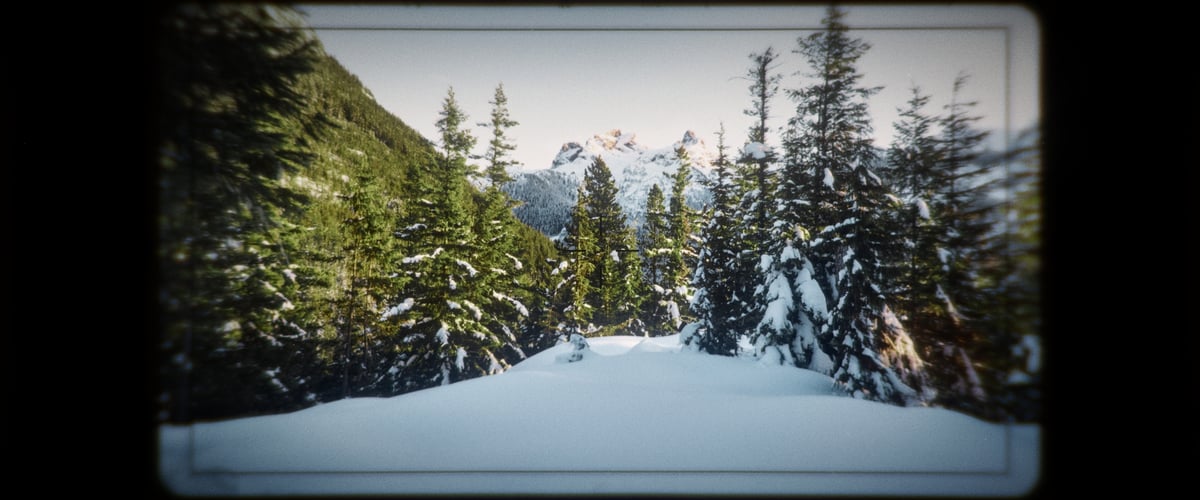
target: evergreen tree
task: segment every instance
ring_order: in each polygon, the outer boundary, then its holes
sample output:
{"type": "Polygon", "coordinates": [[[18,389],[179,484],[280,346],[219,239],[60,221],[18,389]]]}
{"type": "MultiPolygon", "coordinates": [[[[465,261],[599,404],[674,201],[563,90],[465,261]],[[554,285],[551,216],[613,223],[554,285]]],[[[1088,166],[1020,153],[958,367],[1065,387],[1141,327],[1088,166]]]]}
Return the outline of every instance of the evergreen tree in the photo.
{"type": "Polygon", "coordinates": [[[583,185],[579,185],[577,196],[577,200],[566,228],[566,236],[563,241],[565,251],[571,254],[571,258],[557,269],[563,272],[562,280],[558,286],[562,313],[562,326],[558,329],[565,335],[590,333],[590,323],[594,310],[589,301],[595,292],[590,278],[595,269],[594,258],[599,252],[593,221],[587,212],[588,196],[583,185]]]}
{"type": "MultiPolygon", "coordinates": [[[[894,123],[896,133],[887,153],[887,162],[893,174],[895,190],[905,204],[905,209],[898,211],[894,226],[905,228],[898,236],[905,242],[901,267],[891,291],[892,295],[898,298],[893,305],[916,343],[915,347],[923,358],[928,358],[931,353],[923,343],[929,338],[925,332],[947,329],[944,302],[936,294],[943,277],[942,266],[938,259],[938,234],[943,228],[934,217],[935,207],[940,206],[934,183],[940,153],[934,131],[937,119],[923,112],[930,98],[913,85],[907,107],[899,109],[901,119],[894,123]]],[[[909,386],[919,390],[925,399],[931,399],[936,392],[923,370],[901,373],[909,386]]]]}
{"type": "Polygon", "coordinates": [[[487,163],[484,174],[490,181],[492,186],[499,187],[513,180],[507,170],[520,164],[511,158],[512,151],[516,148],[511,139],[506,135],[507,130],[520,124],[510,118],[507,105],[507,98],[503,89],[503,84],[498,84],[493,100],[488,102],[493,105],[490,122],[479,123],[478,126],[492,129],[492,137],[488,144],[488,148],[483,158],[487,163]]]}
{"type": "Polygon", "coordinates": [[[647,198],[645,213],[645,221],[642,227],[642,236],[639,247],[643,253],[643,280],[646,285],[648,296],[644,303],[642,316],[651,335],[655,336],[673,333],[678,326],[673,320],[671,308],[673,292],[668,274],[671,257],[670,230],[668,216],[664,203],[664,195],[658,184],[653,184],[647,198]]]}
{"type": "Polygon", "coordinates": [[[394,267],[384,260],[393,253],[394,238],[391,234],[394,222],[381,196],[380,189],[373,175],[361,170],[354,180],[355,184],[351,193],[338,195],[346,204],[349,214],[341,226],[344,234],[342,254],[348,262],[338,280],[341,290],[340,299],[333,305],[340,312],[334,321],[340,335],[342,398],[364,393],[374,394],[372,384],[379,366],[392,366],[386,356],[387,349],[379,344],[389,341],[380,336],[383,329],[379,322],[384,302],[399,283],[388,277],[394,267]]]}
{"type": "Polygon", "coordinates": [[[525,263],[517,256],[520,231],[520,223],[512,213],[513,200],[497,186],[493,184],[484,189],[480,203],[475,232],[478,243],[471,255],[474,262],[478,263],[480,272],[475,285],[484,290],[490,290],[493,300],[489,312],[494,321],[487,325],[491,331],[501,334],[505,341],[504,357],[508,364],[514,364],[527,357],[520,346],[517,338],[521,323],[528,320],[529,310],[524,301],[531,296],[528,284],[521,281],[527,271],[525,263]]]}
{"type": "Polygon", "coordinates": [[[700,251],[691,284],[696,289],[690,307],[697,319],[681,330],[681,343],[711,354],[735,356],[738,350],[739,324],[744,302],[738,295],[737,269],[729,264],[736,262],[740,249],[737,213],[737,186],[726,152],[724,125],[718,132],[718,155],[713,165],[713,178],[708,186],[712,195],[711,216],[702,229],[700,251]]]}
{"type": "Polygon", "coordinates": [[[650,298],[647,302],[646,319],[649,323],[650,332],[655,335],[671,334],[677,332],[682,323],[691,319],[688,309],[692,293],[690,289],[691,276],[697,257],[694,245],[694,225],[697,214],[686,203],[685,193],[692,168],[686,149],[681,146],[674,150],[680,165],[671,177],[671,197],[668,210],[663,211],[663,193],[656,183],[652,188],[648,198],[642,246],[648,264],[645,276],[650,298]]]}
{"type": "Polygon", "coordinates": [[[471,252],[478,247],[477,237],[472,230],[473,218],[467,203],[464,161],[460,158],[442,156],[431,162],[414,181],[425,185],[431,196],[417,198],[412,201],[397,233],[408,255],[401,260],[400,273],[410,281],[394,299],[383,316],[396,324],[403,351],[394,367],[402,372],[397,379],[402,385],[391,389],[397,392],[414,390],[499,372],[506,368],[498,356],[506,343],[488,328],[497,321],[489,313],[493,299],[487,289],[479,283],[486,277],[471,260],[471,252]],[[444,171],[457,171],[460,175],[446,176],[444,171]]]}
{"type": "MultiPolygon", "coordinates": [[[[851,176],[857,165],[869,165],[874,159],[870,120],[867,110],[867,99],[880,89],[859,86],[862,77],[855,64],[870,47],[865,41],[850,38],[847,27],[842,21],[844,11],[830,7],[824,20],[825,30],[797,40],[799,48],[792,50],[805,58],[811,71],[805,75],[814,82],[804,88],[787,90],[789,97],[797,103],[796,114],[787,122],[791,132],[785,146],[784,172],[778,190],[780,213],[785,216],[784,227],[799,225],[811,229],[815,238],[824,228],[842,222],[849,210],[840,183],[851,176]]],[[[842,252],[839,242],[826,240],[824,245],[810,245],[810,257],[815,265],[816,277],[823,284],[828,301],[834,304],[838,298],[835,282],[842,252]]]]}
{"type": "MultiPolygon", "coordinates": [[[[823,294],[813,277],[812,265],[793,244],[793,238],[785,238],[783,247],[778,254],[762,255],[757,274],[763,278],[762,286],[757,287],[752,300],[761,307],[763,313],[750,338],[756,358],[765,363],[797,366],[830,375],[835,365],[818,339],[823,324],[829,320],[823,294]]],[[[805,234],[802,230],[795,233],[795,239],[804,240],[805,234]]]]}
{"type": "Polygon", "coordinates": [[[935,403],[976,414],[984,414],[987,398],[974,357],[993,342],[985,327],[990,302],[1000,300],[988,296],[979,285],[981,268],[988,262],[998,258],[988,249],[996,247],[990,240],[993,228],[988,215],[993,209],[987,195],[992,183],[984,178],[989,169],[979,161],[980,147],[987,134],[974,129],[972,124],[980,118],[970,113],[976,103],[960,100],[962,90],[968,80],[967,75],[960,73],[954,82],[952,98],[940,120],[941,134],[937,141],[938,161],[930,180],[933,201],[930,210],[938,224],[933,244],[935,255],[923,254],[923,259],[940,267],[932,313],[939,319],[921,334],[920,341],[928,352],[938,393],[935,403]]]}
{"type": "Polygon", "coordinates": [[[301,212],[306,196],[279,183],[280,176],[310,163],[310,151],[303,138],[283,133],[282,121],[298,116],[304,100],[293,88],[298,77],[311,70],[318,53],[316,41],[299,27],[298,14],[287,8],[268,6],[188,5],[169,10],[158,25],[159,101],[157,158],[159,175],[158,260],[163,362],[161,376],[169,420],[179,421],[291,409],[304,392],[278,376],[293,353],[303,354],[307,332],[293,320],[298,311],[291,299],[298,284],[288,258],[294,238],[284,238],[284,216],[301,212]]]}
{"type": "Polygon", "coordinates": [[[493,135],[484,158],[488,163],[484,173],[490,181],[478,204],[480,211],[475,232],[479,237],[479,248],[474,257],[481,264],[484,271],[477,285],[492,292],[497,308],[491,312],[494,318],[503,320],[488,326],[494,331],[502,333],[507,343],[505,358],[512,363],[518,362],[526,356],[516,340],[520,322],[528,320],[528,310],[520,297],[529,297],[519,279],[524,270],[524,264],[515,256],[519,222],[512,212],[515,203],[500,187],[513,179],[507,172],[509,167],[519,164],[510,158],[515,146],[506,135],[506,131],[519,123],[509,117],[506,98],[502,84],[496,88],[490,122],[478,125],[492,129],[493,135]]]}
{"type": "Polygon", "coordinates": [[[841,241],[842,255],[836,283],[839,296],[831,315],[829,327],[832,334],[831,345],[836,366],[834,377],[853,396],[904,405],[919,399],[919,395],[904,381],[899,372],[901,367],[914,380],[924,380],[923,363],[914,349],[909,335],[889,308],[885,291],[896,278],[898,271],[894,263],[900,262],[903,254],[903,243],[895,237],[892,213],[896,208],[881,180],[861,163],[846,180],[845,192],[852,202],[849,217],[823,231],[821,237],[833,241],[841,241]]]}
{"type": "MultiPolygon", "coordinates": [[[[429,160],[411,179],[414,196],[397,232],[407,255],[401,261],[401,274],[411,280],[383,315],[398,324],[398,333],[407,353],[400,355],[395,368],[401,372],[403,385],[392,390],[403,392],[501,372],[509,365],[502,359],[505,350],[514,349],[515,335],[502,331],[498,334],[492,329],[507,323],[495,313],[504,296],[496,297],[493,286],[498,273],[485,266],[487,258],[481,248],[487,244],[499,245],[497,237],[490,229],[479,232],[469,195],[467,155],[461,145],[473,144],[474,139],[450,117],[461,116],[451,92],[443,106],[437,125],[443,140],[443,153],[429,160]],[[481,241],[481,234],[494,240],[481,241]]],[[[485,221],[483,228],[492,227],[491,221],[485,221]]]]}
{"type": "Polygon", "coordinates": [[[754,64],[745,77],[752,82],[749,90],[752,97],[752,107],[744,110],[744,114],[757,118],[752,124],[749,130],[747,142],[752,143],[766,144],[767,140],[769,113],[771,101],[778,91],[782,75],[771,72],[779,66],[775,62],[779,56],[774,52],[773,47],[769,47],[762,53],[749,55],[754,64]]]}
{"type": "MultiPolygon", "coordinates": [[[[462,111],[456,99],[453,87],[449,87],[443,106],[439,114],[440,118],[436,123],[440,137],[443,154],[447,156],[450,161],[462,160],[464,164],[467,160],[472,158],[471,151],[476,143],[476,139],[464,125],[468,118],[466,114],[462,111]]],[[[478,175],[472,166],[467,168],[467,175],[478,175]]]]}
{"type": "Polygon", "coordinates": [[[981,384],[988,395],[988,405],[983,414],[984,418],[1035,421],[1040,420],[1041,382],[1041,324],[1040,255],[1041,247],[1040,140],[1036,138],[1037,129],[1033,129],[1016,138],[1017,146],[1006,152],[996,161],[1007,164],[1006,189],[1010,194],[1006,203],[997,208],[1005,221],[1003,237],[994,239],[996,248],[990,250],[1005,257],[995,260],[981,271],[981,286],[993,302],[981,322],[990,340],[975,351],[975,359],[986,368],[981,375],[981,384]]]}
{"type": "Polygon", "coordinates": [[[642,226],[642,235],[639,242],[639,247],[642,251],[644,268],[643,277],[646,283],[662,285],[666,280],[668,260],[670,251],[668,242],[669,234],[669,229],[664,193],[658,184],[653,184],[648,194],[645,207],[645,220],[642,226]]]}
{"type": "Polygon", "coordinates": [[[555,345],[559,339],[558,326],[561,316],[556,298],[562,270],[559,266],[563,259],[556,243],[545,237],[542,233],[528,226],[520,225],[516,227],[519,235],[518,244],[520,260],[523,264],[518,279],[520,285],[516,296],[526,305],[526,313],[519,323],[518,346],[527,357],[555,345]]]}
{"type": "Polygon", "coordinates": [[[929,100],[929,95],[921,95],[919,87],[913,86],[907,108],[899,108],[900,120],[894,123],[895,135],[887,154],[887,162],[895,177],[893,188],[907,205],[900,222],[906,229],[905,239],[909,248],[906,257],[910,265],[897,285],[904,287],[893,291],[906,299],[897,310],[909,319],[909,324],[914,327],[925,322],[919,309],[924,304],[933,302],[933,285],[940,281],[937,276],[940,266],[918,256],[933,255],[938,225],[932,218],[931,205],[936,199],[932,183],[938,158],[938,149],[932,128],[935,124],[935,118],[925,114],[923,110],[929,100]]]}
{"type": "Polygon", "coordinates": [[[744,114],[758,118],[749,129],[747,141],[739,154],[738,184],[741,188],[736,217],[740,230],[736,259],[730,263],[738,272],[733,276],[735,293],[741,303],[746,303],[735,329],[741,332],[749,332],[755,329],[763,314],[765,305],[751,301],[756,289],[762,283],[758,268],[761,258],[769,249],[775,209],[775,191],[779,176],[775,168],[780,159],[774,149],[767,144],[771,101],[777,93],[783,76],[774,72],[778,56],[771,46],[762,53],[751,54],[752,65],[745,78],[751,82],[749,92],[752,98],[751,107],[744,110],[744,114]]]}
{"type": "Polygon", "coordinates": [[[583,186],[587,194],[585,208],[593,227],[596,240],[596,254],[579,257],[589,259],[595,267],[589,278],[594,288],[594,298],[591,302],[596,308],[595,319],[602,324],[611,325],[623,323],[636,315],[636,304],[640,295],[636,281],[641,269],[634,267],[632,275],[628,274],[630,261],[636,262],[636,240],[626,226],[626,219],[617,200],[617,190],[611,172],[602,158],[598,158],[586,169],[583,186]]]}
{"type": "MultiPolygon", "coordinates": [[[[860,39],[850,39],[842,11],[830,6],[824,21],[825,30],[798,40],[797,52],[807,60],[813,84],[788,93],[797,103],[797,114],[790,120],[783,179],[777,190],[780,209],[774,248],[779,248],[779,236],[783,236],[783,247],[774,266],[782,274],[810,272],[817,283],[826,283],[824,303],[834,305],[817,341],[819,350],[830,354],[834,367],[833,376],[853,396],[903,404],[915,397],[915,391],[908,387],[880,355],[885,329],[898,336],[903,331],[886,329],[889,309],[884,294],[896,276],[893,264],[903,257],[889,226],[893,198],[871,167],[876,161],[866,100],[880,89],[859,86],[861,76],[855,65],[871,46],[860,39]],[[782,231],[793,230],[803,235],[806,227],[814,229],[812,238],[805,240],[812,271],[799,256],[789,259],[791,236],[782,231]]],[[[767,281],[768,292],[782,298],[784,286],[767,281]]],[[[811,328],[799,322],[802,333],[811,328]]]]}
{"type": "Polygon", "coordinates": [[[680,163],[672,178],[672,187],[668,216],[670,253],[666,273],[667,282],[673,292],[673,298],[680,315],[688,318],[687,303],[691,301],[690,279],[696,260],[696,251],[693,245],[694,231],[693,225],[696,214],[686,203],[685,194],[692,168],[690,160],[685,149],[681,146],[675,151],[680,163]]]}

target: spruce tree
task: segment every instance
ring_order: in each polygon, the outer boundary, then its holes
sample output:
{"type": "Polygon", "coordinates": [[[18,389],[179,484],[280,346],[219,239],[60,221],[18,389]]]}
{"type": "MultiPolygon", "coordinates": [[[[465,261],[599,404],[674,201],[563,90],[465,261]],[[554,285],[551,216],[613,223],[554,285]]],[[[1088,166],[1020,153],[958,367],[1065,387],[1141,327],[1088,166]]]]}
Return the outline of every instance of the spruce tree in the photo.
{"type": "Polygon", "coordinates": [[[645,221],[642,227],[642,237],[638,245],[643,254],[642,260],[643,268],[642,276],[647,289],[647,295],[642,316],[651,335],[655,336],[673,333],[677,325],[672,320],[671,308],[673,292],[668,275],[668,267],[671,259],[670,232],[668,216],[664,203],[664,195],[658,184],[653,184],[648,195],[645,210],[645,221]]]}
{"type": "Polygon", "coordinates": [[[752,99],[750,108],[744,110],[745,114],[756,118],[749,129],[747,139],[738,156],[737,182],[740,187],[738,191],[740,198],[735,217],[739,225],[738,247],[735,259],[729,263],[738,271],[733,277],[735,294],[740,304],[744,304],[736,329],[741,332],[753,332],[762,317],[765,305],[751,300],[762,281],[758,268],[762,256],[768,251],[775,214],[775,192],[778,176],[776,169],[779,159],[775,149],[767,144],[771,101],[778,92],[782,74],[772,73],[777,67],[778,55],[771,46],[763,52],[750,54],[752,65],[744,78],[751,82],[749,93],[752,99]]]}
{"type": "Polygon", "coordinates": [[[757,274],[762,277],[762,285],[757,288],[752,299],[764,311],[750,338],[755,357],[763,363],[796,366],[831,375],[834,365],[818,338],[823,324],[829,318],[823,296],[813,277],[812,265],[794,245],[805,238],[805,234],[801,230],[792,237],[786,237],[778,254],[767,254],[762,256],[757,274]]]}
{"type": "Polygon", "coordinates": [[[639,283],[632,283],[640,274],[640,269],[635,267],[631,276],[628,272],[630,262],[636,262],[636,240],[626,226],[626,219],[617,200],[617,189],[611,173],[603,159],[598,157],[586,170],[583,185],[587,195],[585,208],[592,225],[596,241],[596,254],[579,256],[591,260],[594,269],[589,277],[594,289],[595,319],[602,324],[611,325],[623,323],[636,315],[636,310],[629,310],[640,296],[639,283]]]}
{"type": "Polygon", "coordinates": [[[924,108],[931,97],[921,94],[919,87],[913,86],[907,108],[899,108],[900,119],[894,123],[895,134],[887,154],[887,162],[894,175],[893,188],[906,204],[900,223],[905,229],[905,238],[908,248],[906,256],[909,265],[893,292],[905,300],[897,305],[898,312],[909,318],[908,322],[913,328],[922,329],[927,313],[922,313],[923,304],[934,302],[934,284],[940,281],[939,274],[941,266],[926,257],[936,254],[934,246],[939,225],[932,219],[931,204],[937,202],[932,183],[938,158],[938,150],[933,129],[935,118],[924,113],[924,108]]]}
{"type": "Polygon", "coordinates": [[[683,344],[711,354],[734,356],[738,353],[738,340],[741,333],[738,320],[743,312],[742,299],[738,297],[737,276],[738,270],[730,264],[736,262],[740,249],[737,213],[737,185],[726,151],[724,126],[718,131],[718,155],[713,165],[713,177],[707,188],[712,194],[711,215],[701,231],[700,254],[691,280],[695,290],[690,308],[696,319],[682,330],[680,339],[683,344]]]}
{"type": "Polygon", "coordinates": [[[491,291],[495,299],[492,317],[502,320],[488,326],[494,331],[500,332],[506,340],[505,358],[512,364],[525,358],[525,352],[518,346],[517,335],[520,323],[528,319],[528,310],[520,297],[528,297],[519,279],[524,270],[524,264],[515,255],[520,223],[511,211],[517,204],[501,188],[504,184],[513,181],[507,170],[519,164],[510,158],[516,147],[506,135],[507,130],[519,124],[509,116],[506,97],[501,83],[496,89],[492,104],[491,121],[478,124],[492,130],[492,138],[483,159],[487,162],[484,175],[490,180],[479,203],[480,211],[475,232],[479,237],[479,247],[474,258],[481,264],[483,272],[478,286],[491,291]]]}
{"type": "Polygon", "coordinates": [[[338,315],[333,319],[340,336],[342,398],[358,394],[374,394],[375,373],[379,371],[379,366],[390,367],[393,360],[388,356],[391,345],[383,346],[391,341],[380,336],[383,329],[379,322],[385,301],[391,292],[400,282],[389,277],[394,271],[394,263],[389,264],[385,259],[393,253],[395,239],[392,235],[394,221],[380,193],[380,188],[373,175],[363,169],[357,174],[351,192],[338,196],[346,205],[349,215],[342,222],[343,239],[342,254],[346,260],[345,270],[338,278],[340,293],[335,305],[338,315]]]}
{"type": "Polygon", "coordinates": [[[894,219],[891,215],[897,208],[880,179],[861,163],[846,180],[846,194],[851,200],[852,210],[844,220],[822,232],[821,238],[841,242],[842,254],[836,282],[839,297],[833,308],[829,324],[833,359],[836,364],[834,377],[853,396],[904,405],[919,399],[919,395],[900,377],[901,366],[915,380],[923,380],[923,364],[914,349],[908,334],[890,308],[886,291],[896,279],[899,269],[895,266],[903,258],[903,246],[894,233],[894,219]]]}
{"type": "Polygon", "coordinates": [[[443,140],[443,152],[427,160],[410,180],[414,194],[396,232],[406,256],[401,259],[400,273],[409,279],[408,285],[397,295],[384,315],[396,324],[405,352],[394,367],[401,372],[403,383],[396,391],[413,390],[501,372],[507,368],[503,351],[512,349],[516,339],[508,332],[492,330],[506,323],[494,313],[504,297],[496,297],[492,288],[497,274],[485,265],[484,244],[498,241],[481,242],[469,192],[466,146],[475,142],[467,130],[457,128],[460,122],[451,117],[461,116],[451,93],[443,105],[437,125],[443,140]]]}
{"type": "MultiPolygon", "coordinates": [[[[961,93],[969,78],[961,72],[955,79],[951,102],[945,106],[946,114],[940,118],[941,134],[937,141],[938,162],[930,182],[934,198],[930,208],[938,223],[934,246],[941,273],[935,287],[935,314],[942,320],[921,334],[934,369],[933,376],[938,393],[935,403],[978,414],[982,413],[988,399],[973,357],[993,341],[984,329],[990,300],[999,300],[987,296],[978,284],[982,265],[997,257],[987,250],[994,247],[990,241],[992,223],[988,216],[993,208],[987,198],[992,182],[986,179],[987,167],[979,162],[979,152],[987,133],[976,130],[972,124],[980,118],[970,113],[976,103],[961,100],[961,93]]],[[[933,261],[927,253],[924,258],[933,261]]]]}
{"type": "Polygon", "coordinates": [[[694,222],[696,215],[686,202],[685,193],[692,170],[691,162],[685,149],[681,146],[676,151],[676,155],[679,160],[679,166],[671,178],[671,198],[669,204],[668,219],[670,252],[666,274],[667,281],[670,285],[682,314],[687,317],[686,304],[691,299],[690,278],[696,262],[696,251],[694,245],[694,222]]]}
{"type": "MultiPolygon", "coordinates": [[[[831,356],[834,368],[832,375],[853,396],[904,404],[916,396],[880,354],[889,310],[884,293],[895,278],[894,264],[901,260],[901,249],[893,235],[889,234],[893,199],[884,183],[870,168],[876,161],[866,100],[880,89],[859,86],[862,76],[855,65],[870,47],[864,40],[850,38],[843,11],[829,7],[823,31],[798,40],[796,52],[806,59],[812,84],[788,92],[797,105],[796,115],[790,120],[783,179],[777,189],[780,210],[774,248],[778,248],[781,235],[784,246],[774,266],[787,276],[789,268],[811,273],[815,282],[824,284],[825,303],[831,305],[828,322],[817,336],[818,349],[831,356]],[[792,239],[786,230],[813,236],[801,238],[813,265],[808,267],[802,257],[788,259],[792,239]]],[[[765,285],[782,297],[783,285],[765,285]]],[[[801,321],[801,332],[808,327],[801,321]]],[[[891,332],[902,337],[902,331],[891,332]]]]}
{"type": "Polygon", "coordinates": [[[561,325],[558,329],[566,338],[573,334],[585,334],[590,332],[591,320],[594,310],[589,301],[595,292],[590,278],[595,269],[594,258],[599,253],[593,221],[587,211],[588,195],[581,183],[578,189],[576,202],[566,228],[566,237],[562,240],[563,250],[571,256],[559,268],[562,278],[558,286],[558,294],[561,311],[561,325]]]}
{"type": "Polygon", "coordinates": [[[813,84],[786,92],[797,104],[795,114],[789,121],[789,140],[785,142],[784,172],[777,190],[781,213],[786,217],[782,226],[788,227],[798,225],[808,228],[820,245],[809,244],[810,257],[815,265],[816,277],[822,284],[829,302],[834,303],[839,299],[835,283],[842,251],[839,242],[817,239],[821,231],[843,221],[849,209],[842,185],[858,165],[869,165],[874,159],[870,120],[867,110],[867,99],[880,89],[859,86],[861,76],[855,64],[870,47],[865,41],[849,37],[847,26],[843,23],[844,11],[830,6],[824,20],[825,30],[797,39],[798,45],[794,52],[804,57],[810,69],[805,75],[813,84]]]}
{"type": "MultiPolygon", "coordinates": [[[[440,118],[436,122],[443,154],[447,156],[451,162],[462,159],[463,163],[472,158],[471,151],[476,143],[476,139],[464,125],[468,118],[459,105],[452,86],[447,90],[447,96],[443,101],[443,106],[439,113],[440,118]]],[[[467,174],[472,176],[478,174],[473,167],[468,167],[467,174]]],[[[455,172],[447,172],[448,175],[455,172]]]]}
{"type": "Polygon", "coordinates": [[[287,245],[296,239],[282,237],[289,230],[281,220],[302,210],[307,196],[279,183],[281,175],[306,167],[312,160],[310,148],[281,132],[283,120],[297,117],[304,101],[294,88],[297,78],[311,70],[318,53],[316,40],[301,29],[298,14],[288,8],[271,6],[185,5],[170,10],[157,26],[159,109],[157,148],[159,212],[157,222],[162,376],[167,418],[178,422],[256,412],[270,412],[295,408],[294,398],[305,392],[278,376],[290,354],[306,341],[306,329],[294,321],[297,310],[292,299],[298,288],[287,245]]]}
{"type": "Polygon", "coordinates": [[[648,194],[645,207],[645,220],[642,226],[642,233],[639,242],[639,247],[643,253],[643,262],[644,268],[643,277],[646,283],[662,285],[665,280],[670,249],[668,245],[669,229],[664,193],[657,183],[652,185],[648,194]]]}
{"type": "Polygon", "coordinates": [[[510,157],[516,147],[507,135],[507,131],[520,124],[509,116],[508,101],[503,89],[503,84],[499,84],[496,89],[493,100],[488,102],[493,105],[490,122],[479,123],[478,126],[492,129],[492,137],[489,141],[488,148],[483,157],[487,163],[484,174],[489,180],[492,186],[499,187],[514,180],[508,172],[510,168],[521,164],[510,157]]]}
{"type": "Polygon", "coordinates": [[[887,162],[898,209],[892,211],[888,234],[896,241],[903,242],[898,254],[888,293],[895,298],[889,305],[888,312],[896,321],[883,323],[893,325],[893,330],[904,331],[906,336],[885,335],[884,340],[890,347],[882,352],[886,361],[895,368],[906,384],[918,392],[922,400],[931,400],[936,393],[925,360],[930,353],[923,344],[923,333],[935,328],[944,317],[937,314],[940,302],[936,297],[936,286],[941,280],[941,266],[930,258],[936,255],[936,244],[939,225],[930,209],[936,199],[931,182],[939,155],[934,132],[937,119],[924,112],[930,98],[914,85],[906,107],[898,108],[900,119],[894,123],[895,135],[887,151],[887,162]]]}

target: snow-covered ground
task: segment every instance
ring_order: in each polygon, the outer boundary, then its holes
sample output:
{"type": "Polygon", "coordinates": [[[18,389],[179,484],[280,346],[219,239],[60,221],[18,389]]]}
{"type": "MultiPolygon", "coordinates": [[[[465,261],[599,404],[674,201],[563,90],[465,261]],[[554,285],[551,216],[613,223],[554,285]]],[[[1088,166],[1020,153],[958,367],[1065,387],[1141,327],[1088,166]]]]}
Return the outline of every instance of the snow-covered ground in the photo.
{"type": "Polygon", "coordinates": [[[1022,495],[1036,484],[1040,468],[1040,429],[1033,425],[998,425],[939,408],[903,408],[834,395],[830,378],[815,372],[681,350],[677,336],[654,338],[620,336],[589,339],[591,349],[578,362],[565,362],[572,345],[562,344],[532,357],[504,373],[394,397],[348,399],[287,414],[160,428],[159,467],[164,484],[175,493],[228,495],[367,494],[593,493],[1001,495],[1022,495]]]}

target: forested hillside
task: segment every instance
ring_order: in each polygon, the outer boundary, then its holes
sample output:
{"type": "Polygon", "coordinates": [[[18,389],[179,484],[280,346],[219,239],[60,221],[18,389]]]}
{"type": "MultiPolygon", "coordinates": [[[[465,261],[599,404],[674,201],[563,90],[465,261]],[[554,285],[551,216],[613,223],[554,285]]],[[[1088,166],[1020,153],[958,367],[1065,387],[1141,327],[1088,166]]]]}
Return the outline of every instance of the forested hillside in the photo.
{"type": "MultiPolygon", "coordinates": [[[[358,79],[325,53],[299,17],[283,9],[227,6],[179,8],[162,20],[160,36],[159,249],[163,419],[184,420],[292,410],[345,396],[388,395],[440,383],[442,379],[405,383],[396,358],[424,350],[403,341],[393,318],[384,319],[384,312],[410,298],[401,292],[422,280],[403,268],[405,256],[425,250],[399,233],[402,222],[428,216],[424,191],[433,185],[458,195],[458,220],[448,221],[465,232],[455,258],[479,257],[485,248],[508,248],[511,255],[487,264],[508,269],[509,276],[492,284],[481,302],[497,302],[499,337],[482,343],[504,367],[540,345],[518,335],[537,333],[532,319],[515,311],[539,304],[535,292],[548,275],[557,252],[548,239],[492,206],[487,193],[471,188],[464,171],[452,173],[435,144],[383,109],[358,79]],[[486,222],[501,221],[503,245],[479,240],[487,224],[475,224],[488,209],[486,222]]],[[[457,347],[439,357],[454,369],[457,347]]],[[[481,351],[469,351],[466,356],[487,356],[481,351]]]]}

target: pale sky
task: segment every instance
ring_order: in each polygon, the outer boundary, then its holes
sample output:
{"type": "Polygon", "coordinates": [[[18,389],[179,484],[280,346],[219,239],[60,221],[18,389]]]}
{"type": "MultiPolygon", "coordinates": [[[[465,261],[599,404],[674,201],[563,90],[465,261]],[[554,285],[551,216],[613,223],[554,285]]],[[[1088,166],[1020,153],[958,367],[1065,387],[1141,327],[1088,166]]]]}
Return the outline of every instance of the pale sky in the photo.
{"type": "MultiPolygon", "coordinates": [[[[496,84],[503,82],[511,117],[521,124],[508,132],[517,146],[515,157],[529,169],[547,168],[565,141],[583,142],[595,134],[616,128],[637,134],[637,142],[651,148],[667,147],[692,129],[711,145],[716,143],[714,133],[724,121],[731,151],[743,144],[751,119],[742,113],[751,103],[745,74],[751,65],[749,54],[775,47],[784,89],[808,85],[806,61],[796,52],[796,39],[820,29],[825,7],[461,7],[343,6],[301,6],[326,49],[369,88],[383,107],[433,141],[437,136],[434,124],[450,85],[471,123],[487,121],[496,84]]],[[[1039,28],[1035,16],[1015,6],[941,6],[850,6],[845,19],[853,35],[873,45],[858,63],[864,85],[885,87],[869,103],[878,146],[889,144],[898,106],[904,106],[914,83],[933,98],[925,111],[936,115],[951,98],[951,85],[960,70],[972,75],[963,97],[978,101],[979,127],[994,130],[995,146],[1040,119],[1039,28]]],[[[770,125],[777,131],[794,112],[796,106],[781,93],[774,100],[770,125]]],[[[476,126],[477,152],[483,153],[491,131],[476,126]]],[[[773,131],[767,140],[777,145],[778,133],[773,131]]]]}

